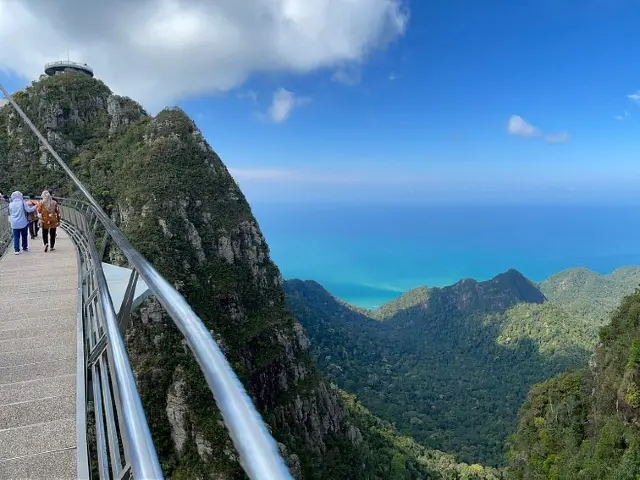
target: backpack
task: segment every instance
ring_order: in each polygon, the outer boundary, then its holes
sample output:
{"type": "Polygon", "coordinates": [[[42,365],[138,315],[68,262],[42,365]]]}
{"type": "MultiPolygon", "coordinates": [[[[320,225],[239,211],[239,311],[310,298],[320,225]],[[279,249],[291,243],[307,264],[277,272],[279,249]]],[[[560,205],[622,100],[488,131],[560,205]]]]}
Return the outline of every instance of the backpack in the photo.
{"type": "Polygon", "coordinates": [[[57,227],[59,223],[59,208],[56,202],[54,212],[50,214],[42,204],[41,214],[42,218],[41,223],[42,221],[42,227],[46,229],[53,228],[57,227]]]}

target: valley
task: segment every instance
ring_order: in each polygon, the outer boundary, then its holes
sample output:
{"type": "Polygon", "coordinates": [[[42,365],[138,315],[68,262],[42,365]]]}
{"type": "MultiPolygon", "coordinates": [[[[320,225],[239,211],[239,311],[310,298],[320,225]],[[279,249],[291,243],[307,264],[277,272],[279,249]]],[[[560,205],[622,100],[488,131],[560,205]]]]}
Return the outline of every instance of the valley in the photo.
{"type": "Polygon", "coordinates": [[[484,282],[467,279],[448,287],[415,289],[374,311],[355,308],[333,297],[317,283],[290,280],[285,283],[288,307],[307,330],[311,343],[311,350],[324,374],[341,388],[352,393],[376,415],[395,424],[402,434],[409,435],[427,447],[454,454],[460,461],[498,466],[505,464],[505,441],[516,430],[517,413],[531,387],[569,369],[579,368],[586,362],[596,342],[599,328],[608,322],[609,315],[616,305],[640,283],[640,267],[626,267],[607,275],[600,275],[583,268],[565,270],[536,285],[513,269],[484,282]]]}

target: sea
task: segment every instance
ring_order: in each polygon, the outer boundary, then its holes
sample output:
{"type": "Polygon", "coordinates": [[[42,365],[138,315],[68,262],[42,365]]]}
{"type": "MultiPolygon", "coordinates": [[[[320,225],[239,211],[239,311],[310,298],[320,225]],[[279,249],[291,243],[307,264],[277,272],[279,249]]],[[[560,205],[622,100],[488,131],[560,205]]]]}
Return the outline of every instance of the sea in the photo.
{"type": "Polygon", "coordinates": [[[296,278],[317,281],[338,298],[360,307],[375,308],[418,286],[442,286],[452,284],[463,278],[486,280],[511,268],[516,269],[532,280],[538,282],[564,269],[581,266],[600,273],[608,273],[621,266],[640,264],[640,206],[530,205],[491,206],[485,205],[389,205],[384,206],[339,204],[272,204],[253,202],[252,207],[271,250],[271,256],[286,279],[296,278]]]}

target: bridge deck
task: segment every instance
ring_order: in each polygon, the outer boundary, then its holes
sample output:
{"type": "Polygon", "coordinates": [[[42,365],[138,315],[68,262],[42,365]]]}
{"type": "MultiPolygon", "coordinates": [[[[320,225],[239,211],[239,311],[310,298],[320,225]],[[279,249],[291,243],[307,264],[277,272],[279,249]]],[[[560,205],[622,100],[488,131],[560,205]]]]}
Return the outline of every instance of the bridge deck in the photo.
{"type": "Polygon", "coordinates": [[[76,350],[77,264],[75,248],[67,235],[59,228],[55,252],[44,253],[41,238],[30,240],[31,252],[14,255],[12,245],[0,260],[0,479],[71,479],[76,477],[76,350]]]}

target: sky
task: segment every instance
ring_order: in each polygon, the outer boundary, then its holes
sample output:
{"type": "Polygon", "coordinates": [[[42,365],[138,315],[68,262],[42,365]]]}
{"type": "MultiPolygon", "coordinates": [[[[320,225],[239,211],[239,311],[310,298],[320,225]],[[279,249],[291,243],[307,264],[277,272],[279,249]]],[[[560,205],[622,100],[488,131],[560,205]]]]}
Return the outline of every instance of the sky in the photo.
{"type": "Polygon", "coordinates": [[[640,119],[640,63],[636,60],[640,39],[640,0],[437,1],[365,0],[123,0],[0,0],[0,82],[14,92],[40,75],[46,62],[69,58],[92,65],[96,73],[115,93],[132,97],[153,114],[168,105],[179,105],[191,115],[252,202],[510,202],[640,202],[640,172],[638,130],[640,119]]]}

